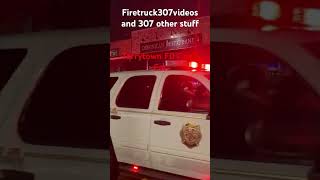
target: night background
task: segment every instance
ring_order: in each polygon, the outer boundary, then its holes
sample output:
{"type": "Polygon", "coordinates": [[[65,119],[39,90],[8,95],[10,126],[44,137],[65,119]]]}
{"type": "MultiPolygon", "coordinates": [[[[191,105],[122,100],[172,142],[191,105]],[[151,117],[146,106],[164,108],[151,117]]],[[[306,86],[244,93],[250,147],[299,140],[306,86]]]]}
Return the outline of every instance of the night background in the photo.
{"type": "MultiPolygon", "coordinates": [[[[208,2],[198,0],[174,1],[166,0],[160,1],[138,0],[134,1],[126,0],[115,0],[111,2],[107,0],[79,1],[73,0],[34,0],[30,1],[12,0],[3,2],[0,7],[0,33],[14,33],[33,31],[38,31],[52,29],[59,29],[87,27],[106,26],[118,27],[122,20],[121,13],[121,8],[138,9],[164,8],[195,9],[200,9],[200,16],[211,15],[211,26],[218,27],[246,27],[255,28],[263,23],[268,23],[271,21],[265,21],[253,16],[253,6],[258,0],[232,0],[214,1],[204,0],[208,2]],[[210,12],[208,12],[208,3],[210,6],[210,12]]],[[[279,25],[289,27],[297,24],[290,23],[292,16],[292,7],[320,8],[320,2],[316,0],[305,1],[301,0],[294,0],[290,1],[280,0],[275,0],[281,7],[281,18],[274,22],[279,25]]],[[[125,39],[130,35],[129,30],[125,31],[118,31],[114,30],[112,39],[125,39]]],[[[314,14],[315,22],[317,17],[314,14]]],[[[125,19],[130,21],[130,18],[125,19]]]]}
{"type": "Polygon", "coordinates": [[[109,0],[80,1],[74,0],[34,0],[28,1],[12,0],[3,2],[0,7],[0,33],[17,33],[35,31],[40,31],[54,29],[65,29],[87,27],[109,26],[109,0]]]}

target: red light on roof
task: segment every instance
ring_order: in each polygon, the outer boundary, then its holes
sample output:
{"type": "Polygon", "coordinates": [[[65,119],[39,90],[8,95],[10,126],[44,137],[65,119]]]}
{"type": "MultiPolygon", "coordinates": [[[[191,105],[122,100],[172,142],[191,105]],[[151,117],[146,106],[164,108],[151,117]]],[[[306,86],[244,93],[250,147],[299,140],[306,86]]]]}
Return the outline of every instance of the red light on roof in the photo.
{"type": "Polygon", "coordinates": [[[210,64],[203,64],[202,66],[202,70],[203,69],[207,71],[210,71],[210,64]]]}
{"type": "Polygon", "coordinates": [[[137,173],[139,170],[139,166],[133,165],[131,169],[131,171],[137,173]]]}
{"type": "Polygon", "coordinates": [[[189,67],[194,68],[198,68],[198,63],[194,61],[193,61],[189,63],[189,67]]]}

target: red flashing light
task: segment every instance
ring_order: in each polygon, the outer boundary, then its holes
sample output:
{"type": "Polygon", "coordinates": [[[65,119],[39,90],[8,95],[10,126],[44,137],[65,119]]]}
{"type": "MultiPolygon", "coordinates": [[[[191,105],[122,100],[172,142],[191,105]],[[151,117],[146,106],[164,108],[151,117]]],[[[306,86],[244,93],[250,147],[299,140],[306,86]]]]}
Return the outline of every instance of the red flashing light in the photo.
{"type": "Polygon", "coordinates": [[[204,71],[202,70],[209,71],[210,71],[210,64],[205,64],[199,63],[195,61],[186,61],[182,60],[178,61],[165,61],[165,65],[157,64],[151,66],[150,65],[148,69],[153,70],[161,70],[178,69],[189,70],[193,72],[200,71],[204,71]]]}
{"type": "Polygon", "coordinates": [[[139,166],[133,165],[131,169],[131,171],[137,173],[139,170],[139,166]]]}
{"type": "Polygon", "coordinates": [[[207,71],[210,71],[210,64],[203,64],[202,66],[202,70],[203,69],[207,71]]]}
{"type": "Polygon", "coordinates": [[[189,63],[189,67],[194,68],[194,69],[198,68],[198,63],[194,61],[193,61],[189,63]]]}

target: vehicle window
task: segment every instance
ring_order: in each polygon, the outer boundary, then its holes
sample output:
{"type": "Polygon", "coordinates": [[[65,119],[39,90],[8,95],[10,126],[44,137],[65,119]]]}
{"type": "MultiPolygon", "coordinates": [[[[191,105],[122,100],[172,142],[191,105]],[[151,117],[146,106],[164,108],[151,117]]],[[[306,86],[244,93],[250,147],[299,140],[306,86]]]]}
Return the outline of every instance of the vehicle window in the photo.
{"type": "Polygon", "coordinates": [[[109,89],[110,91],[118,79],[118,77],[110,77],[109,85],[109,89]]]}
{"type": "MultiPolygon", "coordinates": [[[[290,66],[281,59],[274,55],[260,48],[244,45],[228,43],[214,43],[212,47],[215,50],[212,52],[216,78],[214,83],[215,91],[214,111],[215,119],[212,125],[213,128],[211,141],[213,145],[212,151],[213,156],[219,158],[225,158],[245,160],[266,161],[284,162],[288,159],[292,160],[294,156],[287,157],[286,154],[294,154],[303,149],[311,144],[314,148],[320,143],[320,135],[316,129],[320,128],[319,120],[320,112],[320,104],[319,97],[303,78],[290,66]],[[264,135],[264,142],[258,146],[252,144],[255,139],[246,132],[253,127],[257,128],[257,132],[264,135]],[[262,123],[264,127],[273,127],[266,130],[258,129],[262,123]],[[272,148],[272,151],[267,151],[262,148],[272,148]],[[283,134],[287,134],[286,138],[281,138],[283,134]],[[270,154],[265,154],[265,152],[273,152],[270,154]],[[274,154],[281,154],[279,157],[274,154]]],[[[299,158],[295,158],[295,162],[300,163],[299,158]]]]}
{"type": "Polygon", "coordinates": [[[128,79],[122,87],[116,100],[116,104],[118,107],[133,108],[144,109],[148,109],[154,85],[156,80],[156,76],[152,75],[145,75],[141,76],[135,76],[128,79]]]}
{"type": "Polygon", "coordinates": [[[191,77],[182,75],[171,75],[166,78],[163,88],[160,103],[158,109],[168,111],[186,112],[195,113],[208,113],[210,109],[210,93],[201,82],[191,77]]]}
{"type": "Polygon", "coordinates": [[[1,49],[0,52],[0,91],[1,91],[12,75],[16,69],[22,61],[26,54],[27,54],[27,50],[25,49],[1,49]]]}
{"type": "Polygon", "coordinates": [[[26,105],[19,122],[19,133],[23,140],[27,143],[38,145],[90,148],[101,149],[108,148],[109,135],[109,125],[106,113],[109,105],[106,81],[107,68],[106,53],[108,50],[108,45],[94,45],[88,46],[75,47],[64,51],[56,56],[47,67],[43,75],[40,79],[27,104],[26,105]]]}

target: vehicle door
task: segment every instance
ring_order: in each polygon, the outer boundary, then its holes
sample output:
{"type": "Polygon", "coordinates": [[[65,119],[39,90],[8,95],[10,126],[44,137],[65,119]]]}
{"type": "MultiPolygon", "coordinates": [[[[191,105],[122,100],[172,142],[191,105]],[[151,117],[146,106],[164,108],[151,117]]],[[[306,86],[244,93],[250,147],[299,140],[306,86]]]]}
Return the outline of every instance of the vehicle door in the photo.
{"type": "Polygon", "coordinates": [[[152,162],[154,168],[173,173],[202,179],[209,176],[209,171],[210,165],[209,161],[210,151],[210,121],[209,117],[210,105],[210,83],[209,78],[196,73],[168,72],[163,77],[160,84],[160,88],[158,89],[155,103],[154,114],[151,118],[151,133],[150,146],[152,154],[152,162]]]}
{"type": "Polygon", "coordinates": [[[143,74],[138,74],[127,72],[126,75],[122,75],[121,83],[114,92],[114,95],[111,99],[110,114],[111,135],[114,145],[116,154],[119,161],[131,164],[135,164],[149,167],[149,158],[148,149],[150,137],[150,124],[152,107],[150,104],[151,100],[154,95],[154,89],[157,89],[158,79],[158,75],[151,72],[146,72],[143,74]]]}

